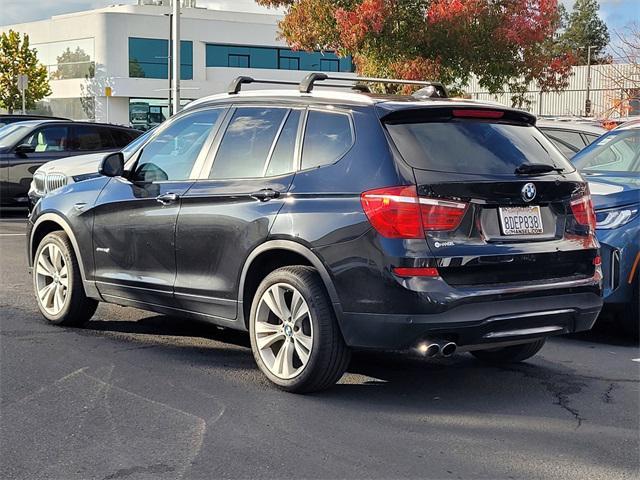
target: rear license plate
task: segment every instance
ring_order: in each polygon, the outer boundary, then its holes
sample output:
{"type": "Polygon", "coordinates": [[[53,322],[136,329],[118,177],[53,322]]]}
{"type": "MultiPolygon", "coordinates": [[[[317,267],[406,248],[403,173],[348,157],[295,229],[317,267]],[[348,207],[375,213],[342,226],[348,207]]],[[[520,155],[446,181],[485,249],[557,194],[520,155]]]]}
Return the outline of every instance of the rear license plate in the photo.
{"type": "Polygon", "coordinates": [[[499,213],[502,229],[504,235],[539,235],[544,233],[540,210],[540,206],[529,206],[527,207],[499,207],[499,213]]]}

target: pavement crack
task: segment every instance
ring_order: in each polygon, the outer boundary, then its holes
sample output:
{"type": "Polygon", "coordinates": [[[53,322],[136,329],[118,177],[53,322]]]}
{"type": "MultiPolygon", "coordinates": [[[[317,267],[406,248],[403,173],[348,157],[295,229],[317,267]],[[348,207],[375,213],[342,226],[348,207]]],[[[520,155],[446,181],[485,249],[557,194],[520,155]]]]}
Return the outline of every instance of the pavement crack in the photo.
{"type": "Polygon", "coordinates": [[[572,384],[568,382],[564,385],[553,382],[549,382],[543,381],[542,383],[547,389],[550,392],[554,395],[556,401],[554,403],[571,414],[575,419],[577,423],[576,430],[581,426],[584,419],[580,414],[579,410],[574,407],[570,406],[569,395],[575,394],[580,392],[583,387],[579,384],[572,384]]]}
{"type": "Polygon", "coordinates": [[[114,480],[128,477],[132,475],[145,474],[160,474],[173,472],[175,468],[166,464],[162,463],[158,463],[144,467],[142,466],[137,466],[118,470],[114,473],[104,477],[103,480],[114,480]]]}
{"type": "Polygon", "coordinates": [[[613,399],[612,394],[613,390],[617,387],[616,383],[610,383],[607,389],[603,395],[602,398],[603,402],[609,404],[609,403],[613,403],[613,399]]]}

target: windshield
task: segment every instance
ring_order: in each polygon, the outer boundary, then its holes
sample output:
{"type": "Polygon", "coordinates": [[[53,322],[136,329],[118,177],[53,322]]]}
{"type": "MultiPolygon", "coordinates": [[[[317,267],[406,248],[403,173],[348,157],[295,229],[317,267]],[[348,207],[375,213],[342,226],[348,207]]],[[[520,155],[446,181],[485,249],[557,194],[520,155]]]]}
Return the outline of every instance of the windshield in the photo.
{"type": "Polygon", "coordinates": [[[573,159],[574,164],[580,171],[591,172],[605,172],[640,173],[640,129],[631,129],[619,131],[614,130],[604,135],[576,155],[573,159]]]}
{"type": "Polygon", "coordinates": [[[389,124],[387,128],[395,144],[405,160],[414,168],[455,173],[513,175],[517,167],[527,164],[546,165],[569,172],[574,170],[572,166],[550,141],[535,127],[528,125],[465,120],[442,122],[434,121],[430,122],[389,124]]]}
{"type": "Polygon", "coordinates": [[[154,130],[152,129],[146,132],[138,137],[130,143],[123,148],[122,151],[124,157],[125,163],[138,149],[152,134],[154,130]]]}
{"type": "Polygon", "coordinates": [[[15,143],[28,134],[32,127],[27,125],[23,125],[18,123],[13,123],[0,128],[0,148],[6,148],[13,147],[15,143]]]}

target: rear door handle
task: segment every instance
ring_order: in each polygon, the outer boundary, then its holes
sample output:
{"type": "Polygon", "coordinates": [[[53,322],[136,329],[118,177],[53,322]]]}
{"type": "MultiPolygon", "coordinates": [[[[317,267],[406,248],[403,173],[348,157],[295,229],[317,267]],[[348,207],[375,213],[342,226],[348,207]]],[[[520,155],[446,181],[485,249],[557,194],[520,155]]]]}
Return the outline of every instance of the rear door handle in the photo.
{"type": "Polygon", "coordinates": [[[166,193],[160,195],[156,197],[156,200],[160,203],[164,205],[168,205],[174,203],[179,200],[180,196],[174,193],[166,193]]]}
{"type": "Polygon", "coordinates": [[[272,189],[263,189],[258,191],[251,194],[251,198],[252,197],[261,201],[264,202],[280,197],[280,192],[272,189]]]}

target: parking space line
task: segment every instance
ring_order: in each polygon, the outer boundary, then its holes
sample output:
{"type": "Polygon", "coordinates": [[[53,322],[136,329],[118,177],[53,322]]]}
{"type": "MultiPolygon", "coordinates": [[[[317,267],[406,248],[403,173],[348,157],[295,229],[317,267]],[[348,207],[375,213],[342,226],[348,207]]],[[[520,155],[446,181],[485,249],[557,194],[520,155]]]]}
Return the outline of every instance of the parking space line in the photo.
{"type": "Polygon", "coordinates": [[[635,358],[637,359],[631,359],[631,361],[638,362],[640,362],[640,358],[635,358]]]}

